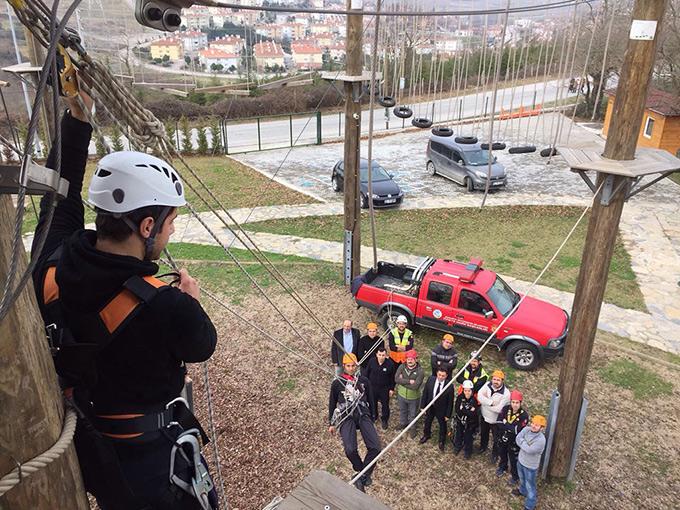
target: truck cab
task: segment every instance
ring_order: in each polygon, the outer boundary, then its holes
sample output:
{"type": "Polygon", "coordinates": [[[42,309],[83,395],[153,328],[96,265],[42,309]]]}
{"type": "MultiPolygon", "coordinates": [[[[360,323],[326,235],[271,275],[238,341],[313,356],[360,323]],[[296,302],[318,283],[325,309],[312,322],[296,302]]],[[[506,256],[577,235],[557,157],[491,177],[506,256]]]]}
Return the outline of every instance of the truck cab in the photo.
{"type": "Polygon", "coordinates": [[[483,268],[483,261],[473,258],[467,264],[449,260],[428,258],[417,267],[379,263],[377,272],[370,270],[356,279],[352,288],[357,304],[371,309],[378,314],[384,325],[388,327],[395,316],[405,314],[411,324],[451,333],[458,336],[482,342],[495,332],[492,343],[500,349],[506,349],[508,364],[520,370],[533,370],[545,359],[562,354],[568,327],[568,315],[566,311],[542,300],[527,297],[520,303],[522,295],[516,292],[495,272],[483,268]]]}

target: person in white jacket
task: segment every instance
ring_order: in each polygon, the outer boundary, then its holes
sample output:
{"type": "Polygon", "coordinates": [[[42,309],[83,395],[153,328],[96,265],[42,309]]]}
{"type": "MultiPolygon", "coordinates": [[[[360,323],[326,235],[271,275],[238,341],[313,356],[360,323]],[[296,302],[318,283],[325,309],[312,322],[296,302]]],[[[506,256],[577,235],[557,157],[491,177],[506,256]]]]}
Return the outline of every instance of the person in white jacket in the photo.
{"type": "Polygon", "coordinates": [[[480,421],[480,446],[478,450],[480,454],[487,451],[489,439],[489,432],[491,431],[493,438],[491,457],[491,462],[495,464],[498,458],[497,429],[497,418],[503,407],[510,403],[510,392],[504,385],[505,375],[501,370],[495,370],[492,374],[491,381],[487,383],[479,390],[477,398],[481,406],[482,419],[480,421]]]}

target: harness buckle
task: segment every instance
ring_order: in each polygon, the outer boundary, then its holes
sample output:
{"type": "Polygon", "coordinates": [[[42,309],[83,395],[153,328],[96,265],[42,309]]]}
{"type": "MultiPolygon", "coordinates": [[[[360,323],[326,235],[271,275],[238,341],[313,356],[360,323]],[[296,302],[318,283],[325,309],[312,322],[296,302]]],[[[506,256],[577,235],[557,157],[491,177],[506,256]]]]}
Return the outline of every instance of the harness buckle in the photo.
{"type": "Polygon", "coordinates": [[[46,334],[51,355],[54,357],[60,349],[61,345],[61,334],[56,332],[60,331],[56,323],[52,323],[45,326],[46,334]]]}

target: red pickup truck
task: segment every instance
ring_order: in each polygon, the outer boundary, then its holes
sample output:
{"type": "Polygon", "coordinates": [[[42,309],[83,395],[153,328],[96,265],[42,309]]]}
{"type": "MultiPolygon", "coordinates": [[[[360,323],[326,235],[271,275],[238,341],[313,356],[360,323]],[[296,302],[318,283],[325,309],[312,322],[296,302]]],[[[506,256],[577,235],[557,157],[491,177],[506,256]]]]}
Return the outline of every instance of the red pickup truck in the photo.
{"type": "Polygon", "coordinates": [[[428,258],[416,267],[379,262],[376,271],[372,269],[354,279],[351,290],[357,304],[375,312],[386,328],[391,327],[397,315],[405,315],[409,321],[409,326],[420,325],[478,341],[485,341],[491,332],[496,331],[496,335],[492,341],[499,350],[505,349],[508,363],[518,370],[534,370],[542,361],[562,354],[569,324],[569,315],[564,309],[528,296],[499,330],[499,325],[522,297],[514,291],[495,272],[481,268],[484,262],[473,258],[468,264],[447,260],[428,258]]]}

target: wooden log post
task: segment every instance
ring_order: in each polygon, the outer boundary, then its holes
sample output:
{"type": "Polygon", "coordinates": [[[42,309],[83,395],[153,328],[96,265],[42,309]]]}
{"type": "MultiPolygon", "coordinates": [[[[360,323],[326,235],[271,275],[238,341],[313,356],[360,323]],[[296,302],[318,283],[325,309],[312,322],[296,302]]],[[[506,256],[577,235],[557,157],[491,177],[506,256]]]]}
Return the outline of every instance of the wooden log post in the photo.
{"type": "MultiPolygon", "coordinates": [[[[610,174],[598,173],[596,190],[608,179],[607,188],[616,192],[605,206],[602,202],[604,188],[599,192],[594,202],[589,223],[574,300],[570,329],[566,343],[559,381],[560,403],[555,431],[555,436],[549,468],[549,476],[564,479],[568,474],[583,395],[602,302],[624,202],[630,186],[630,178],[610,174]]],[[[616,96],[616,100],[603,157],[615,160],[633,160],[649,84],[654,64],[657,44],[667,0],[636,0],[632,16],[633,28],[641,26],[636,20],[656,21],[656,28],[651,39],[629,39],[616,96]]]]}
{"type": "MultiPolygon", "coordinates": [[[[345,267],[345,272],[350,274],[350,280],[359,275],[361,270],[360,257],[361,244],[360,223],[361,200],[360,187],[360,145],[361,123],[361,105],[360,98],[362,87],[362,82],[346,81],[344,85],[345,99],[344,171],[344,228],[346,232],[351,232],[351,260],[349,268],[345,267]]],[[[356,14],[348,15],[347,20],[346,65],[346,74],[350,76],[362,76],[363,64],[363,48],[362,44],[363,16],[359,7],[356,14]]],[[[352,10],[352,4],[357,4],[356,0],[347,0],[347,8],[352,10]]]]}
{"type": "MultiPolygon", "coordinates": [[[[15,461],[25,462],[49,449],[61,434],[64,416],[64,406],[46,339],[44,326],[38,308],[32,283],[29,281],[16,302],[0,325],[0,476],[4,476],[16,467],[15,461]]],[[[72,444],[64,454],[46,467],[24,478],[22,482],[0,498],[0,509],[89,509],[74,448],[72,444]]],[[[10,261],[15,211],[9,195],[0,195],[0,283],[6,280],[10,261]]],[[[26,257],[22,251],[16,274],[22,274],[26,267],[26,257]]]]}

